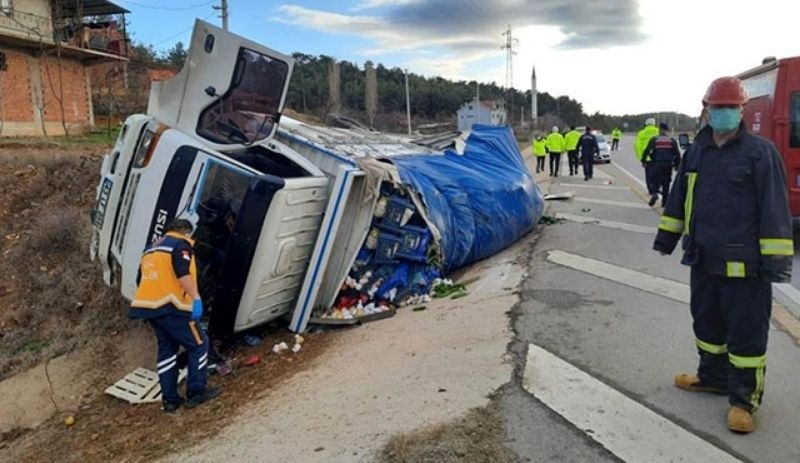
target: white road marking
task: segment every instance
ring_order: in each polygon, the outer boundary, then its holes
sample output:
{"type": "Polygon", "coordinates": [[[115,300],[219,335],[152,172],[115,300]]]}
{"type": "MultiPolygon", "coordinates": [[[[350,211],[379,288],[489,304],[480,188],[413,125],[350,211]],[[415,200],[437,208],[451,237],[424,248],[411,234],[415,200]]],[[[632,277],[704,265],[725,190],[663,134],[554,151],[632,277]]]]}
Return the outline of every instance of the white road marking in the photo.
{"type": "Polygon", "coordinates": [[[638,177],[618,163],[612,161],[613,165],[615,166],[621,171],[625,174],[632,179],[646,191],[647,191],[647,187],[645,182],[643,181],[638,177]]]}
{"type": "Polygon", "coordinates": [[[645,204],[640,202],[619,201],[602,199],[595,198],[579,197],[575,197],[574,200],[576,201],[592,203],[609,205],[632,208],[639,209],[650,210],[651,208],[645,204]]]}
{"type": "Polygon", "coordinates": [[[629,462],[649,462],[654,463],[702,461],[719,463],[740,461],[731,455],[665,418],[540,347],[530,343],[523,380],[523,387],[550,408],[565,418],[619,458],[629,462]]]}
{"type": "Polygon", "coordinates": [[[547,257],[549,261],[625,285],[688,304],[690,299],[689,285],[675,281],[650,275],[630,269],[558,250],[551,250],[547,257]]]}
{"type": "Polygon", "coordinates": [[[600,226],[639,233],[655,235],[656,226],[649,227],[638,225],[595,218],[560,212],[556,214],[556,218],[560,218],[573,222],[589,224],[596,224],[600,226]]]}
{"type": "Polygon", "coordinates": [[[630,187],[617,186],[613,186],[605,184],[598,184],[584,183],[580,184],[576,183],[565,183],[563,182],[558,185],[560,186],[572,188],[574,187],[581,188],[587,188],[607,190],[611,190],[630,191],[630,187]]]}

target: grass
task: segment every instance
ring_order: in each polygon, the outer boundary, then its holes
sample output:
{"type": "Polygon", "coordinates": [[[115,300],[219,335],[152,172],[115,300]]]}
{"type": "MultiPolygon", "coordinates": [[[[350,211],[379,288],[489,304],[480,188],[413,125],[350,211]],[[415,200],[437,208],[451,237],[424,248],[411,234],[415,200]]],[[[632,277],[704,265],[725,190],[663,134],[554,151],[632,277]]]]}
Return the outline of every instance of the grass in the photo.
{"type": "Polygon", "coordinates": [[[378,460],[382,463],[510,463],[518,461],[516,456],[504,443],[504,430],[502,418],[494,407],[490,407],[472,409],[464,416],[450,422],[395,436],[390,439],[384,448],[378,460]]]}
{"type": "Polygon", "coordinates": [[[120,130],[119,126],[112,127],[110,132],[104,127],[98,126],[96,129],[84,135],[77,136],[73,135],[68,137],[63,136],[53,137],[7,137],[0,139],[0,148],[18,148],[20,147],[29,148],[46,147],[44,148],[61,147],[67,148],[79,146],[112,146],[115,142],[120,130]]]}

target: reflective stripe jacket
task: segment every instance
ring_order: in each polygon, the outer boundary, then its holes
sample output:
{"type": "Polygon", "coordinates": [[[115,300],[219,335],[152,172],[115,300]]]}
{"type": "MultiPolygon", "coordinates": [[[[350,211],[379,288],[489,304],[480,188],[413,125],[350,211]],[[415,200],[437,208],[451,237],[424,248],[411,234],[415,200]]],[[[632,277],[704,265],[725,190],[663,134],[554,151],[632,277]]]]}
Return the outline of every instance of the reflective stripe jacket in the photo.
{"type": "Polygon", "coordinates": [[[612,135],[612,139],[620,139],[621,135],[621,131],[622,130],[614,128],[616,129],[613,129],[611,135],[612,135]]]}
{"type": "Polygon", "coordinates": [[[641,162],[644,150],[652,137],[658,136],[660,132],[658,128],[654,125],[648,125],[638,132],[636,138],[634,148],[635,155],[637,160],[641,162]]]}
{"type": "Polygon", "coordinates": [[[557,132],[551,132],[547,137],[546,141],[548,150],[552,153],[563,153],[565,150],[565,145],[566,147],[564,136],[557,132]]]}
{"type": "Polygon", "coordinates": [[[162,240],[150,246],[143,255],[140,266],[140,283],[129,310],[129,317],[134,318],[152,318],[168,314],[176,314],[189,317],[192,312],[192,297],[187,294],[180,283],[179,278],[188,274],[196,281],[196,264],[192,250],[193,240],[178,233],[168,232],[162,240]]]}
{"type": "Polygon", "coordinates": [[[660,135],[650,140],[643,152],[641,163],[656,162],[667,162],[676,168],[680,163],[680,152],[677,141],[673,138],[666,135],[660,135]]]}
{"type": "Polygon", "coordinates": [[[581,133],[575,130],[571,130],[564,136],[566,151],[574,151],[578,149],[578,144],[581,137],[581,133]]]}
{"type": "Polygon", "coordinates": [[[537,157],[541,157],[546,156],[547,152],[547,144],[544,138],[533,139],[532,148],[533,154],[537,157]]]}
{"type": "Polygon", "coordinates": [[[788,281],[790,277],[793,252],[793,234],[783,162],[773,142],[746,132],[745,126],[741,123],[738,135],[720,148],[713,141],[711,127],[704,128],[685,154],[662,216],[654,246],[655,250],[671,254],[683,234],[684,264],[699,265],[704,271],[733,278],[760,276],[769,281],[778,282],[788,281]]]}

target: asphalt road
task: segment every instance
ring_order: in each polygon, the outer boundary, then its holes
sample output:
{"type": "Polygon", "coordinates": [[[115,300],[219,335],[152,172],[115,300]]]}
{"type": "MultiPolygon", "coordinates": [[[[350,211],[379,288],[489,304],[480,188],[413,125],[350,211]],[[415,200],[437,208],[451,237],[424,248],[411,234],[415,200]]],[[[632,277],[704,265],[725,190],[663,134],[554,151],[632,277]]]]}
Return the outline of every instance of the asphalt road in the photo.
{"type": "MultiPolygon", "coordinates": [[[[648,414],[677,429],[675,436],[662,438],[677,452],[692,445],[706,445],[705,449],[722,457],[708,461],[732,461],[777,462],[800,461],[800,449],[796,437],[800,432],[800,398],[796,386],[800,381],[800,352],[796,339],[773,323],[771,330],[764,402],[756,417],[758,431],[748,436],[735,435],[726,429],[725,416],[728,406],[726,397],[688,393],[673,387],[672,378],[678,372],[694,372],[698,361],[688,306],[678,298],[665,297],[655,285],[620,284],[617,280],[625,271],[646,278],[666,279],[680,291],[687,291],[688,269],[680,264],[678,255],[663,257],[650,250],[659,216],[653,209],[636,207],[644,201],[627,187],[631,181],[614,164],[595,168],[601,172],[592,182],[583,182],[581,177],[540,178],[550,192],[575,192],[574,200],[549,202],[548,215],[565,214],[573,219],[602,220],[604,224],[569,221],[542,227],[532,253],[524,257],[528,262],[528,277],[523,283],[520,303],[513,313],[515,378],[498,396],[507,423],[509,444],[525,461],[698,461],[697,457],[682,460],[651,452],[642,440],[630,440],[628,447],[604,439],[626,441],[648,414]],[[581,369],[591,379],[619,396],[610,402],[599,399],[582,414],[609,418],[594,427],[576,423],[569,403],[559,403],[561,391],[552,377],[546,386],[527,370],[533,368],[528,353],[542,349],[555,355],[565,367],[581,369]],[[552,251],[609,264],[615,269],[600,277],[588,268],[570,267],[552,260],[552,251]],[[627,417],[620,411],[622,402],[631,403],[638,411],[627,417]],[[544,386],[550,387],[543,396],[529,394],[544,386]],[[654,231],[648,234],[642,227],[649,227],[654,231]]],[[[642,173],[632,154],[632,137],[623,139],[622,150],[612,153],[613,161],[634,174],[642,173]]],[[[578,378],[564,376],[564,392],[578,378]]],[[[587,389],[583,396],[595,394],[594,389],[587,389]]],[[[643,436],[658,441],[662,436],[643,436]]]]}

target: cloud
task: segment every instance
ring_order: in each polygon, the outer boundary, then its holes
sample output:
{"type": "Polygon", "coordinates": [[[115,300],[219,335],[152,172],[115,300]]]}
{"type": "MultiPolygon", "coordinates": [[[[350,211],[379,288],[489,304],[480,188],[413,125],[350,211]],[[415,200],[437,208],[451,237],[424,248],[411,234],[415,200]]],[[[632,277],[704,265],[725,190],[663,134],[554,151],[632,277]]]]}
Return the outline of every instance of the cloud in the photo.
{"type": "Polygon", "coordinates": [[[353,8],[354,10],[358,11],[360,10],[378,8],[388,6],[393,6],[417,3],[424,0],[367,0],[353,8]]]}
{"type": "Polygon", "coordinates": [[[375,40],[381,49],[398,51],[424,47],[428,48],[443,47],[460,53],[497,50],[502,38],[500,34],[509,23],[514,28],[535,25],[557,27],[566,37],[559,47],[565,49],[602,48],[617,46],[635,45],[645,40],[636,0],[606,0],[602,2],[588,2],[584,0],[497,0],[490,2],[482,0],[401,0],[397,1],[379,0],[366,0],[358,6],[359,10],[385,7],[381,14],[372,16],[340,14],[289,4],[281,6],[282,21],[327,32],[362,35],[375,40]]]}

